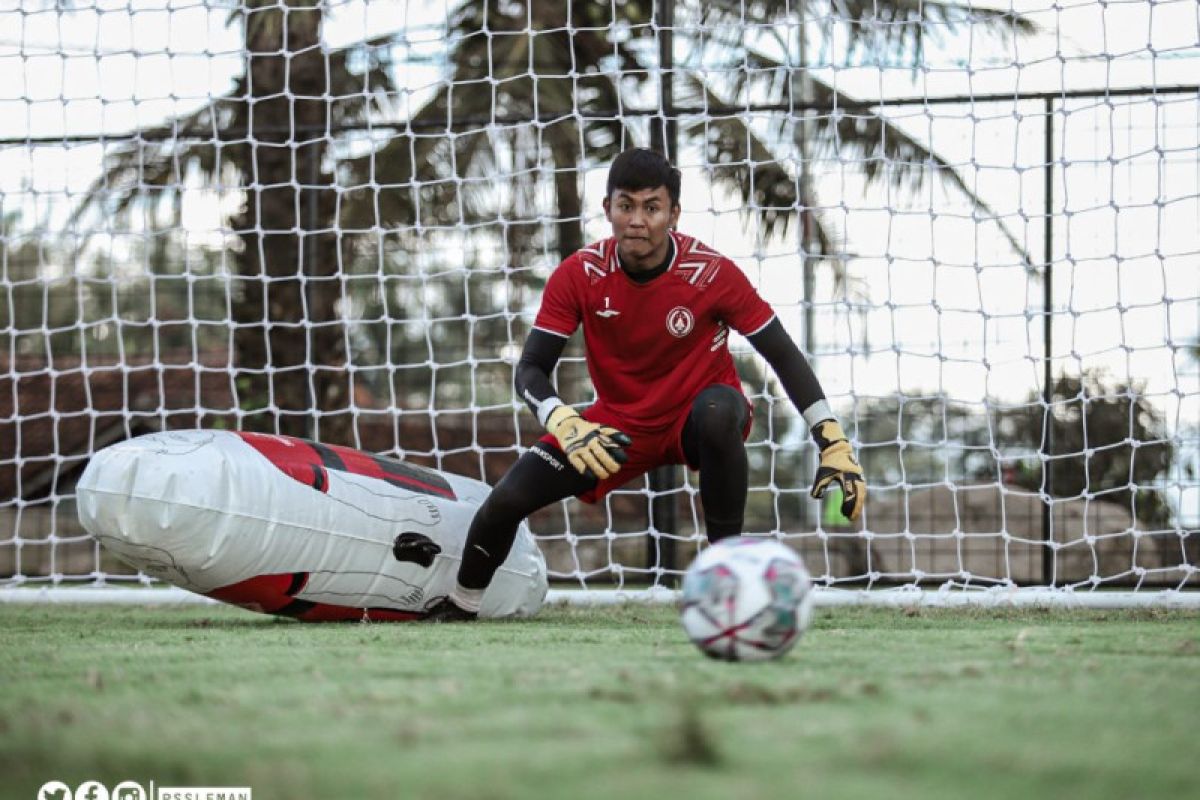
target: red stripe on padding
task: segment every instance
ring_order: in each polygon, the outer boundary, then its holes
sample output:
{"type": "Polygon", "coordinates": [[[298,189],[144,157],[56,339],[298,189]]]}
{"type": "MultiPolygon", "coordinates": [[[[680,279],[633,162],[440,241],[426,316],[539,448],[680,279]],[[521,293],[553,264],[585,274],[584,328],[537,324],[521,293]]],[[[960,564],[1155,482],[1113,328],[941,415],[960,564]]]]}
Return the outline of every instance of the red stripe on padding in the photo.
{"type": "Polygon", "coordinates": [[[328,481],[321,458],[315,449],[303,440],[293,438],[248,432],[237,432],[245,442],[253,447],[286,475],[305,485],[323,492],[328,491],[328,481]]]}
{"type": "Polygon", "coordinates": [[[208,592],[207,596],[254,611],[262,613],[275,613],[294,600],[288,593],[294,582],[294,573],[258,576],[208,592]]]}
{"type": "Polygon", "coordinates": [[[291,437],[238,431],[239,436],[288,476],[307,486],[327,493],[329,488],[328,470],[333,469],[383,481],[397,487],[454,500],[456,496],[450,484],[437,472],[392,459],[337,445],[317,444],[291,437]]]}
{"type": "Polygon", "coordinates": [[[424,617],[422,613],[380,608],[360,608],[298,600],[288,593],[301,591],[307,583],[308,575],[300,572],[258,576],[208,592],[207,596],[254,612],[287,616],[306,622],[366,621],[389,622],[412,621],[424,617]],[[297,573],[304,576],[301,581],[297,581],[297,573]]]}
{"type": "Polygon", "coordinates": [[[423,480],[415,468],[393,460],[393,472],[386,468],[386,461],[381,457],[343,446],[333,445],[321,445],[340,457],[348,472],[385,481],[394,485],[455,500],[455,495],[448,483],[436,484],[429,480],[423,480]]]}

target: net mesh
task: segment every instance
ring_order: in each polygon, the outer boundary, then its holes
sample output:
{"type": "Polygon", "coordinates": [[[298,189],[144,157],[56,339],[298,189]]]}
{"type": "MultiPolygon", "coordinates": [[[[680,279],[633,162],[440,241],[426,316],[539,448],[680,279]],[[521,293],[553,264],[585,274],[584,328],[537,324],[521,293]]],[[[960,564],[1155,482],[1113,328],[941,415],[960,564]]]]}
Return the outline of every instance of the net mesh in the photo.
{"type": "MultiPolygon", "coordinates": [[[[147,581],[98,549],[76,522],[73,487],[90,453],[127,437],[164,428],[213,427],[265,430],[361,447],[493,482],[542,431],[511,391],[514,366],[547,275],[564,255],[609,233],[600,206],[608,161],[629,144],[664,147],[684,173],[681,228],[736,260],[811,360],[863,462],[871,497],[859,526],[806,497],[816,457],[802,421],[744,339],[730,340],[755,410],[747,532],[783,537],[824,585],[1176,587],[1195,583],[1200,531],[1200,91],[1193,85],[1200,33],[1194,2],[1017,2],[992,6],[890,2],[738,2],[608,3],[523,0],[495,3],[142,1],[54,4],[25,0],[1,13],[0,164],[0,582],[9,585],[147,581]]],[[[531,518],[555,580],[584,588],[672,583],[703,543],[697,476],[677,466],[632,483],[596,508],[566,501],[531,518]]],[[[577,339],[556,372],[560,394],[583,407],[593,398],[577,339]]]]}

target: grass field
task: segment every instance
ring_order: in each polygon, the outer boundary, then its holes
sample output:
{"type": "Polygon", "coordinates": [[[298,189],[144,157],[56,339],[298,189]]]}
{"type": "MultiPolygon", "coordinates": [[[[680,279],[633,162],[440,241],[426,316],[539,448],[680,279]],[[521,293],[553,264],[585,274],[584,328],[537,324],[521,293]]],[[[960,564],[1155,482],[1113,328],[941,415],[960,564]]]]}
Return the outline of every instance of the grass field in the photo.
{"type": "Polygon", "coordinates": [[[858,797],[863,798],[1180,798],[1197,795],[1200,722],[1200,615],[1185,612],[921,611],[842,609],[821,612],[797,650],[780,662],[744,665],[708,661],[684,641],[671,608],[548,609],[535,620],[457,626],[296,624],[222,607],[163,609],[0,606],[0,797],[28,800],[46,780],[155,781],[158,785],[251,786],[256,798],[437,798],[441,799],[858,797]]]}

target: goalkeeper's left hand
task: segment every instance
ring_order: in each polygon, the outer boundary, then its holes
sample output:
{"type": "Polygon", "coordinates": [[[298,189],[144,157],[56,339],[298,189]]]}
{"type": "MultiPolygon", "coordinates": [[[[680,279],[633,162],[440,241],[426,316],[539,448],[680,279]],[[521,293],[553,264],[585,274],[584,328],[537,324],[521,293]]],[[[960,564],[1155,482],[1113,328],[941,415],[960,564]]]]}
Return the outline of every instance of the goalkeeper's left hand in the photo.
{"type": "Polygon", "coordinates": [[[820,450],[820,463],[811,492],[813,499],[820,499],[831,484],[835,482],[840,485],[843,495],[841,513],[852,522],[858,518],[865,503],[867,492],[862,470],[854,456],[851,446],[838,422],[831,419],[820,422],[812,428],[812,434],[820,450]]]}

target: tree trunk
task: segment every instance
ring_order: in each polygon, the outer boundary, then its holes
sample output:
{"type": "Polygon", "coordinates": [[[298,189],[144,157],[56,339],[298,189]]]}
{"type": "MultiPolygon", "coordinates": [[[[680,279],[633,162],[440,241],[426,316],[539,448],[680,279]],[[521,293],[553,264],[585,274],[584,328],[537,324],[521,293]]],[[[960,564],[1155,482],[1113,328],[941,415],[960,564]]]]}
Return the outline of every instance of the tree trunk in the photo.
{"type": "Polygon", "coordinates": [[[321,168],[328,144],[329,105],[321,99],[327,94],[325,58],[319,46],[323,9],[313,0],[286,0],[282,8],[271,2],[252,2],[244,18],[247,92],[252,102],[240,105],[239,114],[248,138],[235,154],[247,184],[246,205],[233,221],[244,246],[238,256],[241,290],[234,305],[238,395],[248,428],[338,442],[352,442],[348,402],[345,338],[338,305],[342,292],[337,235],[334,230],[335,196],[331,186],[321,184],[321,168]]]}
{"type": "MultiPolygon", "coordinates": [[[[582,214],[582,206],[579,187],[579,153],[573,137],[568,135],[559,137],[553,143],[552,150],[555,169],[555,188],[557,208],[557,248],[560,261],[564,259],[583,247],[582,214]]],[[[572,131],[575,126],[569,126],[572,131]]]]}

